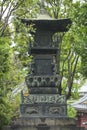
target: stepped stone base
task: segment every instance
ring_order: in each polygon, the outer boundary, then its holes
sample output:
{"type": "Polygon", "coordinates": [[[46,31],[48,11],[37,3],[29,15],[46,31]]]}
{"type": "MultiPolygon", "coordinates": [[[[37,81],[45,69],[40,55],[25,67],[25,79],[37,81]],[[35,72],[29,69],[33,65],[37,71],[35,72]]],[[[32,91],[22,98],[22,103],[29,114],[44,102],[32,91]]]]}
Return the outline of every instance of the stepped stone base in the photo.
{"type": "Polygon", "coordinates": [[[85,130],[84,128],[80,128],[76,127],[75,122],[75,120],[71,118],[64,117],[52,118],[40,118],[42,119],[38,118],[32,118],[26,117],[28,118],[24,117],[26,118],[20,118],[16,120],[11,122],[11,126],[10,126],[4,129],[7,130],[85,130]]]}

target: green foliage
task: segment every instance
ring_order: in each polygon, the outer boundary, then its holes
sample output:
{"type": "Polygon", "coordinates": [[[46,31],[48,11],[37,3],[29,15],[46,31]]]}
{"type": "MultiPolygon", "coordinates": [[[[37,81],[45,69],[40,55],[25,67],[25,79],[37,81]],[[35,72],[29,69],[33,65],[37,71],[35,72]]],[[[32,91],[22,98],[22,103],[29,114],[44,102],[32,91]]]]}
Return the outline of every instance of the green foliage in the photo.
{"type": "Polygon", "coordinates": [[[15,116],[19,115],[18,114],[19,99],[15,99],[15,101],[11,103],[9,99],[11,92],[15,87],[17,85],[20,83],[20,85],[23,81],[24,83],[24,78],[26,74],[26,72],[27,71],[23,70],[23,67],[21,63],[18,59],[14,54],[11,45],[10,47],[10,42],[11,42],[9,38],[5,37],[1,37],[0,42],[0,128],[1,130],[4,126],[9,124],[12,117],[15,116]],[[15,115],[14,114],[15,112],[15,115]]]}
{"type": "Polygon", "coordinates": [[[0,82],[1,86],[0,84],[1,88],[3,83],[4,85],[4,79],[6,78],[7,74],[9,71],[9,67],[10,59],[9,58],[10,52],[9,39],[7,38],[1,37],[0,40],[0,82]]]}
{"type": "Polygon", "coordinates": [[[71,117],[75,118],[76,116],[76,111],[72,106],[68,106],[67,111],[68,118],[69,117],[71,117]]]}
{"type": "Polygon", "coordinates": [[[87,9],[87,3],[83,2],[85,3],[75,2],[77,3],[72,3],[72,7],[70,8],[69,17],[70,17],[72,21],[72,25],[68,32],[64,35],[62,44],[60,46],[61,50],[60,61],[60,72],[63,78],[62,79],[63,92],[65,89],[67,96],[67,98],[70,98],[71,96],[75,98],[77,98],[79,94],[78,95],[78,90],[81,85],[78,84],[78,80],[80,83],[83,78],[82,77],[82,73],[84,77],[87,77],[87,42],[86,44],[87,38],[87,25],[86,27],[87,19],[87,12],[86,7],[87,9]]]}
{"type": "Polygon", "coordinates": [[[87,12],[87,2],[84,1],[83,3],[77,2],[74,4],[73,5],[72,10],[70,14],[71,20],[72,18],[73,24],[71,30],[71,35],[72,33],[71,37],[73,40],[75,44],[74,50],[76,51],[81,58],[81,72],[85,78],[86,76],[87,78],[87,14],[86,16],[87,12]]]}
{"type": "Polygon", "coordinates": [[[14,27],[15,31],[14,36],[15,47],[14,45],[13,50],[14,52],[16,57],[19,58],[22,64],[22,65],[26,67],[27,63],[28,64],[30,60],[30,58],[28,54],[28,44],[30,39],[28,38],[30,38],[29,35],[30,30],[34,29],[32,27],[32,26],[27,27],[29,26],[25,27],[27,26],[20,21],[21,20],[16,19],[15,18],[13,23],[15,28],[14,27]]]}
{"type": "Polygon", "coordinates": [[[52,17],[57,19],[62,18],[67,18],[69,14],[71,5],[72,5],[72,0],[46,0],[47,4],[46,3],[46,8],[48,12],[51,16],[52,17]]]}
{"type": "Polygon", "coordinates": [[[27,1],[23,1],[22,3],[14,12],[15,17],[22,18],[28,18],[33,17],[31,18],[36,17],[39,7],[39,0],[25,0],[27,1]]]}
{"type": "MultiPolygon", "coordinates": [[[[5,1],[4,0],[0,1],[0,39],[0,126],[1,128],[9,123],[10,120],[13,114],[11,113],[13,112],[17,113],[16,112],[17,107],[18,109],[19,101],[15,99],[17,101],[16,103],[12,103],[12,106],[9,100],[9,95],[10,97],[11,92],[15,87],[15,86],[24,82],[24,78],[26,74],[26,68],[24,71],[23,66],[24,65],[26,65],[29,61],[28,55],[26,54],[27,50],[28,37],[27,28],[24,28],[24,25],[17,21],[15,21],[16,17],[19,16],[17,17],[27,16],[28,13],[29,15],[29,8],[31,8],[35,10],[36,9],[31,7],[31,5],[32,1],[34,4],[33,0],[29,2],[29,0],[25,2],[24,0],[20,0],[12,1],[14,0],[8,1],[10,0],[5,1]],[[16,14],[14,16],[14,23],[13,21],[13,17],[10,17],[14,15],[12,14],[16,14]],[[27,7],[23,8],[25,3],[27,7]],[[16,29],[20,29],[18,33],[16,29]],[[13,45],[15,44],[16,46],[14,47],[13,45]],[[17,55],[17,53],[19,54],[20,52],[20,55],[17,55]],[[12,110],[13,106],[15,108],[12,110]],[[16,105],[17,103],[18,101],[18,105],[16,105]],[[27,13],[25,12],[27,11],[27,13]],[[13,24],[11,23],[13,22],[13,24]],[[16,23],[16,27],[15,25],[16,23]],[[23,57],[22,55],[23,53],[23,57]],[[25,14],[26,13],[26,16],[25,14]]],[[[35,7],[35,4],[34,5],[35,7]]]]}
{"type": "Polygon", "coordinates": [[[77,81],[78,81],[81,76],[80,74],[81,64],[80,56],[78,54],[75,50],[75,49],[77,45],[72,39],[72,30],[70,29],[65,35],[63,38],[63,40],[61,45],[61,49],[60,62],[61,60],[60,65],[60,73],[62,77],[62,81],[63,91],[66,91],[67,97],[68,98],[72,96],[75,98],[75,94],[76,96],[79,95],[74,93],[74,92],[78,92],[79,86],[77,81]]]}
{"type": "Polygon", "coordinates": [[[0,91],[0,129],[4,128],[2,127],[9,124],[10,122],[11,117],[12,119],[12,107],[8,100],[7,101],[7,97],[3,97],[3,95],[1,95],[1,88],[0,91]]]}
{"type": "Polygon", "coordinates": [[[10,56],[10,48],[9,43],[10,43],[9,39],[5,37],[1,37],[0,40],[0,128],[1,128],[9,123],[9,122],[11,118],[12,113],[11,106],[11,105],[8,99],[7,94],[7,93],[6,78],[8,77],[8,73],[10,68],[9,62],[10,64],[9,54],[10,56]]]}
{"type": "Polygon", "coordinates": [[[0,45],[0,50],[2,51],[0,52],[0,76],[2,76],[4,72],[7,72],[9,68],[7,67],[8,65],[7,59],[8,59],[8,52],[7,52],[8,48],[6,47],[5,46],[3,47],[2,45],[0,45]],[[4,48],[5,47],[5,48],[4,48]],[[4,66],[4,67],[3,67],[4,66]]]}
{"type": "Polygon", "coordinates": [[[20,94],[18,94],[12,99],[11,103],[13,112],[12,118],[16,119],[17,118],[19,117],[20,113],[20,94]]]}

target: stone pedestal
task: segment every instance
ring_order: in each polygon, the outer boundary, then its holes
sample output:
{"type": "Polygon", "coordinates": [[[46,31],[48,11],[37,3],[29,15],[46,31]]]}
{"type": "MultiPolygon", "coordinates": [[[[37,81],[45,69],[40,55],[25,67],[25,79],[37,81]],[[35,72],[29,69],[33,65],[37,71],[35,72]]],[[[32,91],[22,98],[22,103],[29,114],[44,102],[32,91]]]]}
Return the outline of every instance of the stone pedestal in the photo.
{"type": "MultiPolygon", "coordinates": [[[[75,123],[76,125],[76,123],[74,119],[66,117],[65,118],[63,117],[59,117],[55,118],[55,119],[51,117],[52,118],[32,118],[26,117],[24,118],[20,117],[20,118],[12,122],[12,124],[9,128],[8,126],[9,129],[10,130],[86,130],[83,128],[76,127],[75,123]]],[[[8,129],[4,129],[7,130],[8,130],[8,129]]]]}
{"type": "Polygon", "coordinates": [[[36,126],[37,130],[49,130],[50,128],[51,127],[46,124],[38,124],[37,128],[36,126]]]}

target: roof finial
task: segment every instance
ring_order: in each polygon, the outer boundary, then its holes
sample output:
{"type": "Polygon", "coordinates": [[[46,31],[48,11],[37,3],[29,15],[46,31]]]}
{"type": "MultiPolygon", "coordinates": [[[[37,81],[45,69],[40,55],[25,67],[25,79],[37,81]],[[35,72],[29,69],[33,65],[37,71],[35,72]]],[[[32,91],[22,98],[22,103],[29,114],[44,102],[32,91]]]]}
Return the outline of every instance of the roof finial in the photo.
{"type": "Polygon", "coordinates": [[[40,4],[41,2],[40,7],[40,13],[43,14],[46,12],[44,8],[44,0],[40,0],[40,4]]]}
{"type": "Polygon", "coordinates": [[[44,20],[48,19],[52,19],[48,14],[46,10],[45,9],[45,0],[40,0],[40,12],[37,18],[38,19],[46,19],[44,20]]]}
{"type": "Polygon", "coordinates": [[[41,1],[41,5],[43,8],[44,4],[44,0],[40,0],[41,1]]]}

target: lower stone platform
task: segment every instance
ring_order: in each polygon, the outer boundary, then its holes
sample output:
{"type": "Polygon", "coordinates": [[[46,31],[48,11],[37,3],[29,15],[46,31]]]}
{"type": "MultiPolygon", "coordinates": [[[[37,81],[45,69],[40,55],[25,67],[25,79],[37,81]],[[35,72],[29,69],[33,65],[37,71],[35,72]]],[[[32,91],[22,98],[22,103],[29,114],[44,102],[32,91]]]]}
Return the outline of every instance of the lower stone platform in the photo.
{"type": "Polygon", "coordinates": [[[14,130],[12,129],[17,130],[85,130],[85,128],[82,128],[76,127],[75,123],[76,125],[76,123],[75,119],[66,117],[51,118],[32,118],[26,117],[28,118],[22,118],[20,117],[19,119],[12,121],[10,126],[4,129],[7,130],[14,130]]]}

